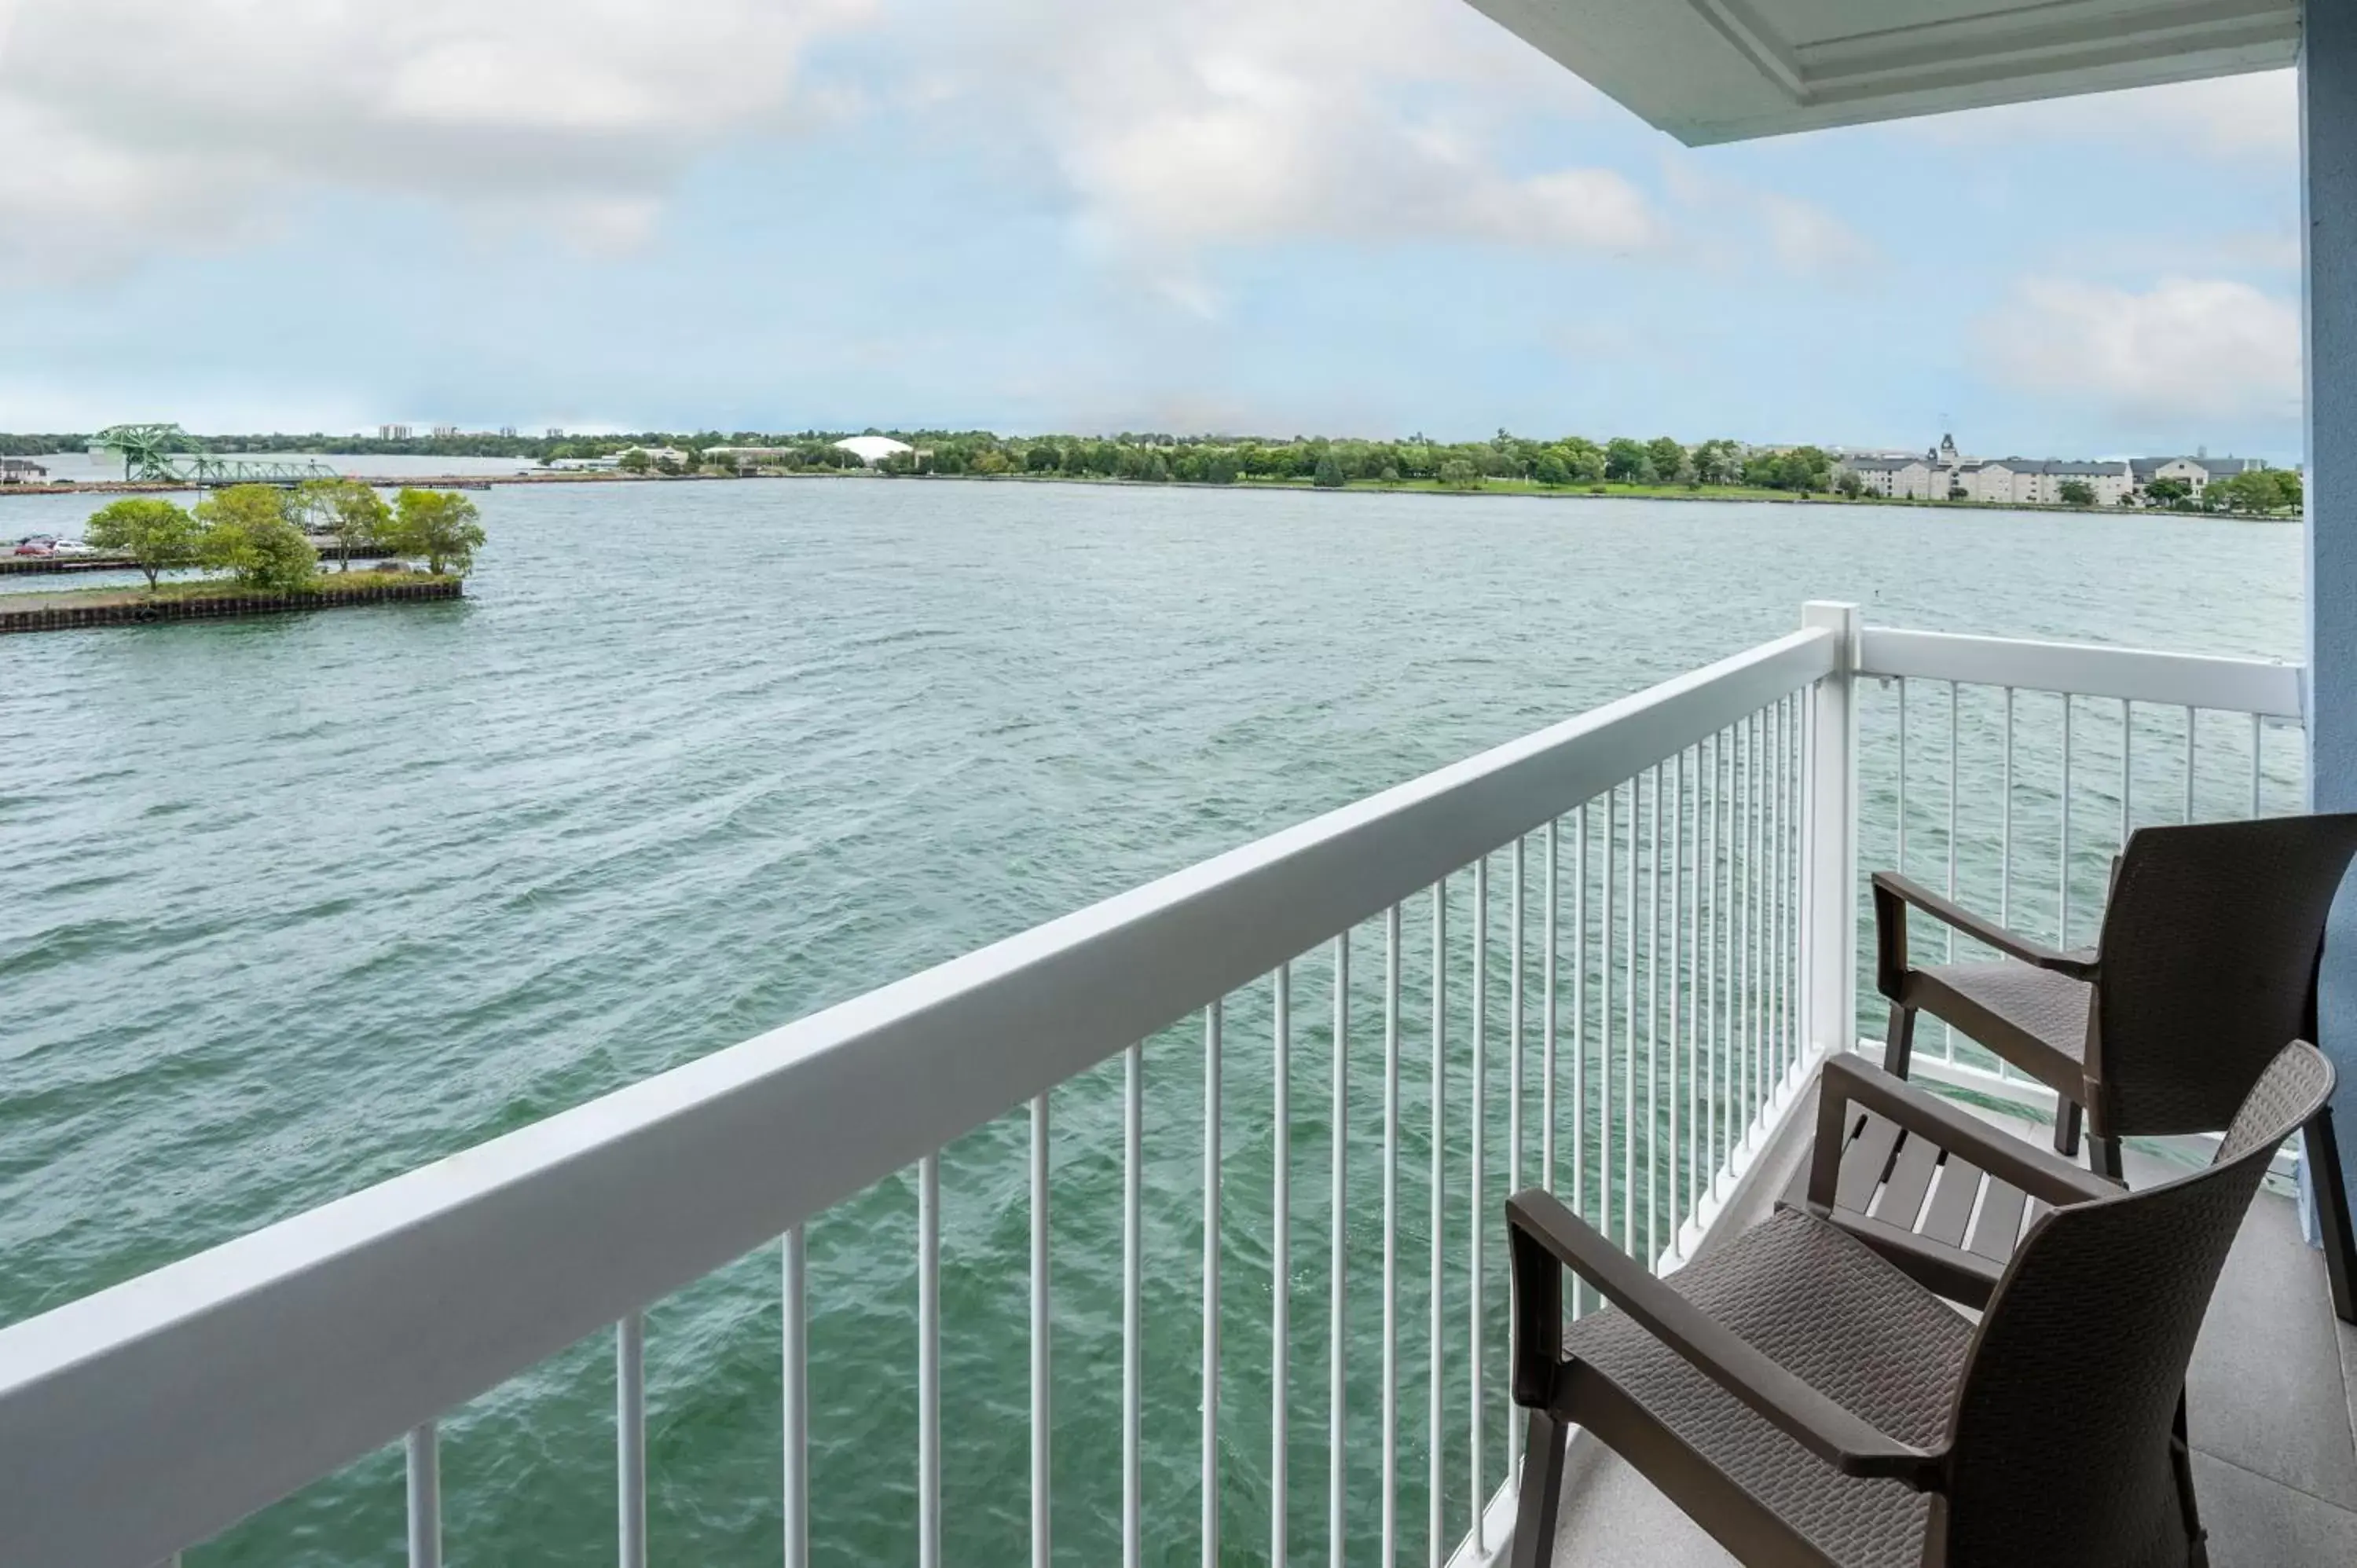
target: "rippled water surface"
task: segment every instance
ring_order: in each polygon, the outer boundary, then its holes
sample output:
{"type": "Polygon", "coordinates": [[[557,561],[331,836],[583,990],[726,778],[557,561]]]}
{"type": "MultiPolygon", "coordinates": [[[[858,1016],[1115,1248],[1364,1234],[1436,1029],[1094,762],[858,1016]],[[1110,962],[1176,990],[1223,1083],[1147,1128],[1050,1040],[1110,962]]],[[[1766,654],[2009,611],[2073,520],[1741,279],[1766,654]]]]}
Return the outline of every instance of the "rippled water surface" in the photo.
{"type": "MultiPolygon", "coordinates": [[[[498,489],[479,498],[492,538],[465,603],[0,639],[0,1321],[13,1321],[492,1135],[1792,627],[1807,597],[1856,598],[1878,622],[2286,657],[2298,652],[2298,531],[2216,521],[1819,508],[819,480],[498,489]]],[[[777,1256],[772,1249],[657,1305],[650,1314],[654,1555],[675,1563],[774,1563],[780,1510],[777,1256]]],[[[904,1560],[913,1553],[913,1195],[896,1180],[813,1226],[813,1488],[822,1562],[904,1560]]],[[[945,1531],[956,1562],[1015,1561],[1026,1538],[1023,1129],[1010,1121],[958,1145],[945,1184],[945,1531]]],[[[597,1339],[477,1402],[448,1425],[444,1466],[453,1562],[585,1563],[611,1552],[611,1351],[597,1339]]],[[[1118,1515],[1119,1103],[1102,1081],[1058,1097],[1055,1259],[1059,1561],[1111,1561],[1118,1515]]],[[[1154,1560],[1193,1561],[1199,1058],[1150,1057],[1147,1495],[1154,1560]]],[[[189,1561],[321,1564],[398,1560],[401,1471],[388,1454],[265,1512],[189,1561]]],[[[1266,1329],[1231,1354],[1232,1540],[1265,1541],[1266,1329]]],[[[1322,1340],[1305,1333],[1295,1510],[1307,1543],[1323,1489],[1322,1340]]],[[[0,499],[0,533],[78,525],[87,502],[0,499]]],[[[1265,1264],[1241,1224],[1232,1311],[1265,1317],[1265,1264]]],[[[1265,1157],[1236,1135],[1241,1212],[1267,1205],[1265,1157]]],[[[1303,1303],[1323,1301],[1323,1234],[1298,1226],[1303,1303]]],[[[1309,1187],[1326,1133],[1310,1112],[1297,1137],[1309,1187]]],[[[1227,1114],[1243,1128],[1266,1103],[1240,1079],[1227,1114]]]]}

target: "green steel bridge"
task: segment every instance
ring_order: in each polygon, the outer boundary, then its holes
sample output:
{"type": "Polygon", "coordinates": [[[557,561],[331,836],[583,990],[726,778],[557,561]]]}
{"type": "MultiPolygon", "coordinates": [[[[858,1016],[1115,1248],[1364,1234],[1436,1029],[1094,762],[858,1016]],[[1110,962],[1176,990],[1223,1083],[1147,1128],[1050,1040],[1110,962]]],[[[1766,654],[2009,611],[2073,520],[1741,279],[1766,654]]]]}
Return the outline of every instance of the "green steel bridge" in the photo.
{"type": "Polygon", "coordinates": [[[125,480],[214,485],[253,483],[288,485],[310,479],[339,478],[336,469],[310,458],[224,458],[201,450],[196,439],[174,424],[133,424],[108,427],[91,438],[90,451],[121,456],[125,480]]]}

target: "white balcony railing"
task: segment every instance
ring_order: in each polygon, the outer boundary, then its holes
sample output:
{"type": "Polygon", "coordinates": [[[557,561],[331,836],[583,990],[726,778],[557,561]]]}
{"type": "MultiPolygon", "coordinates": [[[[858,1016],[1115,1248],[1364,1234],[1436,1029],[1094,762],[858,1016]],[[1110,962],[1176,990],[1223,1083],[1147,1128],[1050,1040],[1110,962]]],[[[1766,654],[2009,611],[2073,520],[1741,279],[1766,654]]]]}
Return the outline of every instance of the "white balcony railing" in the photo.
{"type": "MultiPolygon", "coordinates": [[[[1028,1116],[1030,1561],[1047,1565],[1055,1536],[1051,1250],[1053,1105],[1075,1125],[1117,1122],[1122,1249],[1120,1330],[1119,1558],[1129,1568],[1173,1551],[1146,1480],[1194,1470],[1200,1561],[1491,1562],[1506,1546],[1520,1430],[1505,1401],[1507,1282],[1496,1204],[1513,1186],[1546,1182],[1635,1253],[1676,1267],[1729,1203],[1822,1055],[1857,1039],[1857,836],[1886,822],[1975,893],[1981,716],[1953,693],[1985,684],[2002,693],[2000,881],[2042,848],[2024,760],[2068,767],[2094,734],[2056,746],[2016,727],[2016,690],[2298,721],[2298,671],[2244,661],[1869,630],[1826,605],[1798,632],[0,1333],[0,1566],[153,1563],[389,1444],[406,1444],[409,1561],[438,1563],[443,1533],[436,1422],[466,1402],[602,1331],[615,1346],[617,1555],[627,1568],[647,1561],[646,1309],[662,1297],[782,1238],[784,1562],[799,1568],[827,1538],[810,1490],[810,1323],[829,1306],[809,1282],[805,1226],[863,1188],[912,1168],[917,1198],[916,1428],[909,1465],[921,1568],[962,1539],[943,1498],[942,1454],[961,1413],[942,1376],[942,1192],[969,1173],[942,1151],[1006,1112],[1028,1116]],[[1144,1357],[1148,1121],[1200,1127],[1200,1365],[1183,1421],[1152,1420],[1144,1357]],[[1858,673],[1946,686],[1946,829],[1922,839],[1915,723],[1885,728],[1882,695],[1858,673]],[[1240,1219],[1238,1137],[1267,1150],[1267,1214],[1240,1219]],[[1294,1222],[1322,1221],[1324,1300],[1302,1298],[1294,1222]],[[1242,1344],[1265,1409],[1223,1408],[1223,1354],[1242,1344]],[[1200,1097],[1147,1093],[1148,1064],[1201,1069],[1200,1097]],[[1241,1266],[1266,1271],[1251,1318],[1222,1286],[1241,1266]],[[1352,1220],[1382,1236],[1373,1278],[1351,1269],[1352,1220]],[[1297,1384],[1292,1352],[1320,1335],[1294,1313],[1323,1319],[1323,1362],[1297,1384]],[[1295,1185],[1322,1166],[1324,1204],[1295,1185]],[[1325,1069],[1305,1102],[1295,1068],[1325,1069]]],[[[2057,781],[2057,908],[2082,909],[2077,858],[2110,854],[2057,781]]],[[[2250,764],[2287,806],[2296,791],[2254,727],[2250,764]]],[[[2132,742],[2121,798],[2153,799],[2132,742]]]]}

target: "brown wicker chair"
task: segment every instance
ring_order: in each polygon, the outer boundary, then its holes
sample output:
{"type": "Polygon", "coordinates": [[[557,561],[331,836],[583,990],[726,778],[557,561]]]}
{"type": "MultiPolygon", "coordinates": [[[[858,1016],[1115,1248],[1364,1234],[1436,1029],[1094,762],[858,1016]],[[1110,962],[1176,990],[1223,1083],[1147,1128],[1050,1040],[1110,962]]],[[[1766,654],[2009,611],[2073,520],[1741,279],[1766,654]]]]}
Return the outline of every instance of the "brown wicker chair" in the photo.
{"type": "Polygon", "coordinates": [[[1825,1068],[1807,1208],[1785,1208],[1665,1280],[1655,1278],[1542,1189],[1522,1192],[1507,1203],[1514,1286],[1513,1396],[1529,1421],[1512,1563],[1543,1568],[1552,1561],[1569,1425],[1583,1426],[1645,1476],[1741,1562],[1762,1568],[2170,1568],[2206,1562],[2184,1444],[2183,1378],[2214,1285],[2273,1152],[2330,1093],[2332,1068],[2312,1046],[2293,1043],[2262,1073],[2210,1167],[2132,1194],[1848,1057],[1825,1068]],[[1856,1107],[1887,1117],[2054,1206],[2032,1223],[1995,1285],[1977,1326],[1829,1219],[1844,1135],[1856,1107]],[[1566,1267],[1600,1292],[1611,1306],[1566,1325],[1562,1273],[1566,1267]]]}
{"type": "MultiPolygon", "coordinates": [[[[1917,1011],[1939,1017],[2058,1093],[2055,1148],[2074,1155],[2084,1116],[2093,1169],[2118,1177],[2120,1138],[2221,1131],[2285,1039],[2315,1037],[2315,977],[2327,915],[2357,846],[2357,813],[2144,828],[2132,834],[2115,867],[2111,894],[2095,949],[2064,953],[2017,935],[1891,872],[1872,877],[1878,944],[1877,987],[1892,1003],[1885,1069],[1907,1077],[1917,1011]],[[1906,910],[1910,906],[2006,956],[1996,961],[1918,965],[1910,962],[1906,910]]],[[[2329,1107],[2305,1131],[2337,1315],[2357,1323],[2357,1249],[2329,1107]]]]}

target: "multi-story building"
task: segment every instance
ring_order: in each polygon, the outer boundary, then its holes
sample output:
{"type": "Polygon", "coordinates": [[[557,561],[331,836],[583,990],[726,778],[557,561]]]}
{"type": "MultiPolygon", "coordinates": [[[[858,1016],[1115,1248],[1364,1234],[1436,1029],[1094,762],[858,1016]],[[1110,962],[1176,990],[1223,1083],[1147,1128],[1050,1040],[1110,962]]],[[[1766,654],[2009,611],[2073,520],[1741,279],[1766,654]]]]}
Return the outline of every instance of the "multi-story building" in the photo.
{"type": "Polygon", "coordinates": [[[407,424],[389,424],[381,425],[379,431],[379,440],[406,440],[413,437],[413,428],[407,424]]]}
{"type": "Polygon", "coordinates": [[[2095,505],[2115,505],[2138,497],[2156,478],[2184,480],[2197,495],[2212,480],[2266,466],[2255,460],[2236,458],[2154,457],[2116,460],[2031,459],[2023,457],[1981,458],[1963,456],[1951,435],[1921,455],[1884,453],[1845,456],[1841,467],[1858,476],[1869,494],[1894,499],[1972,500],[1993,504],[2063,505],[2062,485],[2075,480],[2088,485],[2095,505]]]}
{"type": "Polygon", "coordinates": [[[2212,458],[2204,454],[2190,456],[2130,458],[2139,493],[2156,479],[2169,479],[2188,483],[2193,495],[2201,495],[2213,480],[2226,478],[2267,467],[2263,461],[2231,457],[2212,458]]]}

